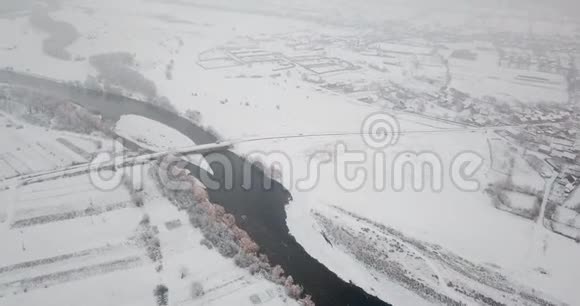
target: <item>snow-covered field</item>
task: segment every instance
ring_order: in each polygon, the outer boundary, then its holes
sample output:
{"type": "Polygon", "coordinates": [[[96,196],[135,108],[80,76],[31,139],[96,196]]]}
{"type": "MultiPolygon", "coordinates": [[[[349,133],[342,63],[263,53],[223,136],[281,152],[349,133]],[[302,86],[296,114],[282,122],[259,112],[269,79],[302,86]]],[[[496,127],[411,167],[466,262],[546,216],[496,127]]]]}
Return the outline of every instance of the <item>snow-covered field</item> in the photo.
{"type": "Polygon", "coordinates": [[[19,186],[0,192],[3,199],[0,223],[0,238],[4,244],[0,266],[0,300],[3,305],[157,305],[153,292],[156,286],[162,284],[168,288],[168,299],[171,305],[254,305],[256,300],[268,305],[296,305],[295,301],[286,298],[282,288],[261,277],[250,275],[246,270],[236,267],[233,261],[200,244],[203,237],[199,231],[191,226],[187,215],[167,200],[144,169],[143,189],[144,193],[144,206],[138,207],[133,203],[128,189],[122,186],[112,191],[103,191],[96,188],[88,175],[82,175],[19,186]],[[153,262],[139,239],[144,216],[149,216],[150,223],[160,242],[161,262],[153,262]],[[192,295],[192,283],[202,284],[204,293],[198,297],[192,295]]]}
{"type": "Polygon", "coordinates": [[[116,131],[119,135],[139,143],[140,146],[147,148],[153,151],[168,151],[195,145],[188,137],[164,125],[143,117],[132,115],[123,116],[116,124],[116,131]]]}
{"type": "Polygon", "coordinates": [[[554,103],[564,103],[568,101],[567,85],[566,80],[564,75],[504,67],[498,65],[499,55],[494,51],[476,51],[478,58],[474,61],[452,58],[449,63],[452,80],[450,86],[451,87],[479,98],[489,96],[508,101],[524,103],[537,103],[541,102],[554,103]]]}
{"type": "MultiPolygon", "coordinates": [[[[295,184],[297,179],[306,177],[311,157],[317,152],[330,153],[339,142],[366,154],[367,160],[359,166],[370,175],[377,169],[370,156],[375,152],[362,143],[359,135],[245,142],[235,149],[241,154],[283,152],[292,162],[292,179],[285,182],[294,198],[287,208],[287,222],[291,232],[309,253],[345,280],[350,280],[367,291],[395,305],[413,305],[436,303],[432,300],[419,298],[415,291],[398,283],[390,274],[371,269],[346,247],[331,246],[320,233],[325,229],[319,220],[332,219],[359,232],[365,226],[347,218],[348,212],[400,232],[410,239],[435,247],[426,251],[396,237],[386,238],[398,241],[409,254],[395,258],[403,265],[416,268],[418,277],[441,294],[470,303],[476,303],[447,284],[459,279],[490,297],[508,304],[525,304],[522,299],[510,300],[492,286],[506,284],[523,292],[532,287],[537,295],[557,303],[580,304],[576,286],[580,282],[579,245],[550,231],[531,221],[497,210],[482,189],[499,179],[497,172],[510,164],[508,153],[498,153],[487,143],[498,137],[491,130],[457,131],[458,127],[417,116],[396,114],[402,133],[398,143],[385,151],[390,161],[400,154],[430,152],[438,156],[444,167],[444,190],[375,190],[371,179],[355,192],[347,191],[338,184],[332,164],[321,165],[316,186],[306,191],[295,184]],[[455,156],[466,151],[474,152],[484,160],[475,177],[480,185],[479,191],[463,191],[453,184],[448,171],[455,156]],[[458,273],[433,255],[439,247],[457,257],[506,277],[509,281],[489,284],[473,281],[476,271],[458,273]],[[345,212],[337,215],[335,207],[345,212]]],[[[50,14],[53,18],[74,24],[81,37],[67,49],[71,54],[85,58],[97,54],[120,51],[135,53],[140,73],[156,83],[159,95],[167,96],[179,111],[196,110],[202,113],[201,123],[216,128],[226,139],[324,133],[357,133],[366,116],[380,109],[352,98],[325,90],[302,80],[301,71],[291,69],[277,77],[238,78],[240,71],[259,71],[260,67],[239,67],[232,69],[206,69],[197,63],[199,53],[224,45],[240,36],[255,36],[293,32],[348,33],[351,29],[318,25],[307,21],[202,8],[181,4],[134,0],[97,2],[80,0],[50,14]],[[172,63],[172,78],[167,78],[167,66],[172,63]]],[[[209,297],[201,303],[250,303],[246,296],[276,289],[235,269],[233,264],[198,246],[199,235],[189,228],[184,217],[152,192],[144,208],[160,231],[159,236],[168,254],[163,274],[157,274],[145,257],[130,269],[46,289],[30,290],[31,294],[9,296],[5,302],[12,305],[45,299],[49,293],[74,304],[74,295],[60,294],[68,290],[79,291],[96,284],[121,304],[147,305],[153,303],[151,292],[158,282],[166,282],[170,288],[170,298],[177,302],[186,299],[189,282],[177,279],[179,265],[185,265],[211,287],[242,278],[223,291],[236,293],[214,300],[209,297]],[[184,225],[175,231],[164,230],[163,223],[178,218],[184,225]],[[139,282],[127,290],[115,288],[131,282],[134,278],[139,282]]],[[[54,245],[67,245],[70,249],[41,250],[45,241],[37,238],[36,226],[19,231],[6,230],[4,234],[13,246],[11,264],[26,253],[31,260],[102,246],[112,235],[118,240],[129,236],[144,212],[129,207],[93,217],[40,225],[53,232],[54,245]],[[30,230],[31,243],[22,247],[23,238],[30,230]],[[74,227],[87,228],[86,232],[73,232],[74,227]],[[65,242],[62,233],[76,236],[65,242]],[[106,224],[120,224],[112,229],[106,224]]],[[[497,68],[494,52],[487,52],[475,63],[454,59],[450,61],[451,86],[477,96],[491,95],[526,102],[550,101],[561,102],[567,99],[563,78],[532,73],[534,77],[548,78],[547,85],[532,84],[517,77],[523,72],[497,68]]],[[[0,49],[0,64],[60,79],[84,81],[86,74],[97,74],[86,61],[70,62],[56,60],[42,53],[41,40],[44,34],[36,32],[24,17],[11,20],[0,19],[0,31],[4,45],[16,45],[16,49],[0,49]]],[[[138,118],[122,118],[117,130],[139,134],[124,134],[135,140],[143,140],[153,149],[189,146],[191,142],[181,137],[169,137],[162,127],[138,118]]],[[[514,180],[543,189],[544,180],[521,159],[514,162],[514,180]]],[[[432,68],[422,67],[418,72],[440,78],[444,76],[443,66],[436,62],[432,68]]],[[[388,75],[405,80],[402,69],[396,68],[388,75]]],[[[337,73],[330,77],[342,81],[352,76],[337,73]]],[[[95,291],[95,305],[105,302],[95,291]]],[[[125,247],[114,254],[132,254],[125,247]]],[[[371,239],[373,235],[361,231],[363,239],[371,239]]],[[[40,213],[20,211],[19,215],[40,213]]]]}
{"type": "Polygon", "coordinates": [[[570,208],[580,208],[580,188],[577,188],[577,189],[573,191],[570,197],[566,203],[563,205],[570,208]]]}
{"type": "Polygon", "coordinates": [[[526,210],[531,210],[535,208],[538,204],[537,202],[537,198],[533,196],[517,192],[508,192],[507,195],[510,199],[510,203],[514,204],[515,208],[526,210]]]}
{"type": "MultiPolygon", "coordinates": [[[[332,166],[323,167],[316,188],[307,192],[302,192],[296,188],[292,190],[294,200],[288,208],[288,221],[291,231],[312,255],[321,260],[331,269],[346,279],[350,279],[364,288],[374,288],[378,296],[391,301],[405,304],[409,301],[400,290],[381,285],[383,280],[375,280],[376,274],[366,274],[350,267],[359,265],[364,269],[361,263],[336,254],[336,249],[328,245],[322,236],[311,212],[318,211],[324,214],[327,206],[336,206],[397,230],[414,239],[435,244],[478,265],[491,266],[494,271],[512,278],[520,284],[524,283],[559,300],[575,302],[574,288],[568,283],[577,278],[580,271],[574,269],[573,260],[580,252],[577,244],[540,227],[543,236],[535,236],[536,224],[530,221],[504,212],[494,208],[489,197],[482,192],[466,192],[458,190],[453,185],[445,187],[442,192],[433,192],[428,189],[421,192],[406,191],[398,192],[392,190],[374,191],[370,183],[356,192],[344,192],[336,182],[332,166]],[[543,244],[545,248],[537,248],[536,244],[543,244]],[[550,271],[546,274],[537,271],[550,271]]],[[[400,146],[406,140],[416,145],[409,150],[433,150],[449,158],[463,149],[480,147],[481,153],[486,153],[485,137],[476,137],[472,133],[462,136],[424,136],[414,140],[402,138],[401,144],[389,150],[392,154],[405,149],[400,146]]],[[[293,158],[295,178],[301,178],[305,171],[300,174],[296,169],[305,169],[309,154],[314,149],[310,148],[302,152],[290,153],[293,158]]],[[[290,141],[281,141],[268,144],[292,152],[290,148],[299,148],[305,145],[290,141]]],[[[479,172],[482,188],[488,180],[487,174],[495,180],[495,173],[489,171],[489,159],[479,172]]],[[[322,151],[328,143],[334,143],[333,139],[310,146],[322,151]]],[[[372,173],[373,165],[368,161],[362,168],[372,173]]]]}
{"type": "Polygon", "coordinates": [[[0,152],[0,179],[5,179],[27,174],[61,168],[77,164],[89,162],[96,153],[102,150],[109,150],[113,145],[113,141],[104,139],[98,136],[82,135],[64,132],[57,132],[23,122],[5,113],[0,112],[0,137],[3,142],[0,152]]]}
{"type": "Polygon", "coordinates": [[[513,184],[539,192],[543,190],[545,182],[539,173],[531,167],[529,163],[523,158],[521,152],[514,146],[502,139],[494,136],[489,142],[491,151],[489,157],[492,163],[491,170],[494,174],[497,181],[511,180],[513,184]]]}

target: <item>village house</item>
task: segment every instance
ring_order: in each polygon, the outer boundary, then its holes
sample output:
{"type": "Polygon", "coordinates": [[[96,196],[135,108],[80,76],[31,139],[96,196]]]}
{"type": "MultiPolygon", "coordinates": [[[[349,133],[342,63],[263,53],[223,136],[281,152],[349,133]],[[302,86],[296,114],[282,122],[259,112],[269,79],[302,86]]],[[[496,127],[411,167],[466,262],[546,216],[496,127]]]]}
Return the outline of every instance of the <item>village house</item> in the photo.
{"type": "Polygon", "coordinates": [[[548,154],[548,155],[551,154],[552,150],[553,149],[549,146],[545,145],[540,145],[539,148],[539,150],[541,153],[548,154]]]}

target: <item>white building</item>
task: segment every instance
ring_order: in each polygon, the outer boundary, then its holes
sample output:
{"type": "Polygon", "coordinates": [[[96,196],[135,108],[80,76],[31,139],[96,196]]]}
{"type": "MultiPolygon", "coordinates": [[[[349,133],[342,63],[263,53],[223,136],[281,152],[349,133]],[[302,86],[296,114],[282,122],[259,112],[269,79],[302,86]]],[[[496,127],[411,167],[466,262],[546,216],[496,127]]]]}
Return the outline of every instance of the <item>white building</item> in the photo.
{"type": "Polygon", "coordinates": [[[550,146],[544,145],[540,145],[539,147],[539,151],[542,153],[549,154],[551,153],[552,149],[550,146]]]}

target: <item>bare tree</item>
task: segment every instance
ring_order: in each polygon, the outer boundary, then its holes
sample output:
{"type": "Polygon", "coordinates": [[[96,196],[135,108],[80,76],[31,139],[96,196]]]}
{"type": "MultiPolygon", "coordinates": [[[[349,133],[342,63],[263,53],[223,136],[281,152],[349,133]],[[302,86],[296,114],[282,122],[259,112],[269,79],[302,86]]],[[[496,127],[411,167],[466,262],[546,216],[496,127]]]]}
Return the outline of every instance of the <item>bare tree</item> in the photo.
{"type": "Polygon", "coordinates": [[[305,297],[299,300],[299,303],[303,306],[315,306],[315,304],[312,300],[310,295],[306,295],[305,297]]]}
{"type": "Polygon", "coordinates": [[[154,291],[154,296],[156,297],[157,303],[160,306],[164,306],[168,305],[168,289],[165,285],[161,284],[157,286],[154,291]]]}
{"type": "Polygon", "coordinates": [[[185,278],[189,275],[189,271],[187,267],[183,266],[180,269],[180,279],[184,279],[185,278]]]}
{"type": "Polygon", "coordinates": [[[185,112],[185,116],[194,123],[197,124],[198,124],[201,122],[202,118],[201,112],[192,110],[188,110],[185,112]]]}
{"type": "Polygon", "coordinates": [[[193,298],[195,298],[203,296],[205,293],[205,292],[201,283],[199,282],[193,282],[191,288],[191,294],[193,298]]]}

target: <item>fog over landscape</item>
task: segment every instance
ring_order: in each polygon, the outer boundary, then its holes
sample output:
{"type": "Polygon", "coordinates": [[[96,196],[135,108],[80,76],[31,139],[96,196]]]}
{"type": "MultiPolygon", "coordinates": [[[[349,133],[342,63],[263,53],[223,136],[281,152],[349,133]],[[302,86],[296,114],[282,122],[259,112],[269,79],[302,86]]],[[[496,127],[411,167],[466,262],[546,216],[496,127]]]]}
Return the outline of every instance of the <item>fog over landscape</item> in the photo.
{"type": "Polygon", "coordinates": [[[572,0],[365,0],[357,1],[335,0],[0,0],[0,242],[0,305],[250,305],[543,305],[579,305],[580,253],[580,2],[572,0]]]}

